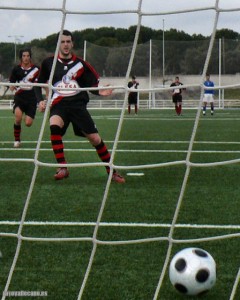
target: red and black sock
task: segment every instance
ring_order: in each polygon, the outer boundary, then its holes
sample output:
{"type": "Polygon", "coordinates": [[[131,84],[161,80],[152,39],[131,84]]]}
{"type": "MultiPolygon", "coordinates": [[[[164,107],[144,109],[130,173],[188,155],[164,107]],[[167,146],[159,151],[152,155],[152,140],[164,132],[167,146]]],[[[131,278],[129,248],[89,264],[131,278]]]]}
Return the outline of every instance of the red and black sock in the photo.
{"type": "Polygon", "coordinates": [[[177,114],[179,114],[178,110],[179,110],[178,106],[176,104],[175,106],[175,110],[177,114]]]}
{"type": "Polygon", "coordinates": [[[179,104],[178,113],[180,115],[182,111],[182,106],[183,105],[179,104]]]}
{"type": "Polygon", "coordinates": [[[14,135],[15,141],[19,141],[20,142],[21,129],[21,125],[18,125],[14,124],[14,135]]]}
{"type": "Polygon", "coordinates": [[[66,164],[66,162],[64,154],[64,147],[62,139],[61,130],[61,129],[59,126],[55,125],[51,125],[50,127],[51,135],[51,139],[52,147],[54,154],[55,157],[58,163],[65,164],[66,164]]]}
{"type": "MultiPolygon", "coordinates": [[[[102,162],[109,163],[111,156],[104,142],[103,141],[102,139],[100,143],[100,144],[96,146],[95,147],[96,150],[99,157],[102,161],[102,162]]],[[[110,171],[110,167],[108,166],[106,166],[106,170],[108,174],[110,171]]]]}
{"type": "Polygon", "coordinates": [[[138,110],[138,108],[136,104],[135,106],[135,114],[137,114],[138,110]]]}

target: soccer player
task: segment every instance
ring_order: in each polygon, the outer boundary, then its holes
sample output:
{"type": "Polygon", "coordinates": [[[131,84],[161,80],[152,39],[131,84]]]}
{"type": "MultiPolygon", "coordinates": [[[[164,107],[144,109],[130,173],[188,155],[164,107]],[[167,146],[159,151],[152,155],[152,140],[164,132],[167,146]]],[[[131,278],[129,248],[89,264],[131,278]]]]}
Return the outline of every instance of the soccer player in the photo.
{"type": "Polygon", "coordinates": [[[136,115],[138,111],[138,94],[135,90],[138,88],[139,82],[137,81],[135,76],[132,76],[132,80],[128,82],[128,88],[130,88],[133,90],[129,92],[128,99],[128,112],[130,115],[131,111],[131,105],[134,105],[134,110],[136,115]]]}
{"type": "Polygon", "coordinates": [[[171,87],[175,87],[172,92],[172,100],[175,106],[175,110],[178,116],[180,116],[182,113],[182,88],[179,87],[184,84],[179,81],[179,77],[177,76],[176,75],[175,80],[170,86],[171,87]]]}
{"type": "MultiPolygon", "coordinates": [[[[71,88],[77,88],[98,87],[99,80],[99,76],[93,67],[89,63],[78,57],[72,52],[73,46],[73,36],[70,31],[64,30],[60,38],[60,47],[52,84],[55,88],[51,97],[50,118],[50,128],[52,148],[57,162],[63,166],[58,168],[54,178],[60,180],[69,177],[69,170],[64,166],[67,163],[65,158],[63,141],[63,137],[71,122],[75,135],[86,137],[95,149],[102,162],[108,163],[110,160],[110,154],[104,142],[100,136],[92,118],[87,109],[87,104],[89,101],[89,95],[87,91],[71,90],[63,90],[62,87],[71,88]]],[[[38,83],[44,83],[48,82],[53,64],[54,56],[46,58],[42,63],[38,83]]],[[[46,101],[43,99],[41,87],[35,87],[35,90],[39,105],[39,110],[43,112],[46,107],[46,101]]],[[[91,90],[92,93],[103,96],[107,96],[112,93],[112,89],[91,90]]],[[[114,170],[112,180],[118,183],[124,183],[125,179],[114,170]]],[[[110,168],[106,165],[106,170],[109,175],[110,168]]]]}
{"type": "MultiPolygon", "coordinates": [[[[206,114],[206,110],[208,102],[209,103],[211,107],[211,115],[215,114],[214,113],[214,90],[212,89],[206,89],[204,90],[203,103],[203,113],[204,117],[206,114]]],[[[209,87],[214,87],[214,82],[210,80],[210,74],[206,74],[206,79],[204,83],[204,86],[209,87]]]]}
{"type": "MultiPolygon", "coordinates": [[[[14,136],[15,140],[14,145],[15,148],[19,148],[21,143],[21,125],[24,114],[25,114],[25,124],[28,128],[31,126],[35,117],[37,106],[37,99],[34,91],[33,86],[23,86],[10,86],[10,90],[15,92],[14,97],[14,101],[13,112],[15,116],[14,129],[14,136]]],[[[38,67],[32,63],[31,58],[32,54],[30,49],[21,49],[19,55],[20,63],[14,67],[11,73],[9,80],[12,83],[34,83],[38,77],[39,71],[39,67],[38,67]]]]}

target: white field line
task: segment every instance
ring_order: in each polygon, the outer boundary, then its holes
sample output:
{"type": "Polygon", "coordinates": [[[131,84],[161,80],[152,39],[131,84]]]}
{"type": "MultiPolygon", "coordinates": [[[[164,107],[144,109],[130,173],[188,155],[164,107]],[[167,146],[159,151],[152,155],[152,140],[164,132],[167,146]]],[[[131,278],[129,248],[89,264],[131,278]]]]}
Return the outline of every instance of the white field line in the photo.
{"type": "MultiPolygon", "coordinates": [[[[186,153],[189,151],[187,150],[173,150],[169,149],[165,150],[149,150],[141,149],[143,150],[135,149],[128,149],[122,150],[124,149],[119,149],[115,151],[117,152],[128,153],[132,152],[135,153],[186,153]]],[[[216,150],[193,150],[192,153],[226,153],[224,154],[231,153],[240,153],[240,150],[222,150],[224,151],[216,150]]],[[[8,150],[9,151],[20,151],[24,152],[31,151],[35,151],[35,149],[33,148],[20,148],[16,149],[10,148],[0,148],[0,151],[8,150]]],[[[96,152],[96,150],[94,149],[75,149],[65,148],[64,150],[67,152],[96,152]]],[[[45,152],[51,151],[52,153],[52,149],[43,148],[39,150],[41,151],[47,151],[45,152]]],[[[112,151],[112,149],[108,147],[109,151],[112,151]]]]}
{"type": "MultiPolygon", "coordinates": [[[[191,117],[189,117],[177,118],[177,116],[169,117],[159,117],[161,118],[155,117],[148,117],[140,116],[142,117],[132,116],[126,116],[125,119],[125,121],[134,121],[138,120],[151,121],[175,121],[177,120],[179,122],[184,121],[184,122],[188,121],[192,121],[191,122],[195,120],[195,116],[191,117]]],[[[216,122],[216,120],[219,121],[239,121],[240,119],[239,117],[231,117],[230,113],[229,116],[230,117],[220,117],[216,119],[213,117],[212,119],[212,116],[206,116],[200,120],[204,122],[207,121],[212,121],[216,122]]],[[[119,120],[119,116],[93,116],[93,119],[100,120],[119,120]]],[[[12,117],[10,116],[1,116],[0,119],[11,119],[12,121],[12,117]]],[[[42,119],[41,117],[37,117],[34,119],[42,119]]]]}
{"type": "MultiPolygon", "coordinates": [[[[119,152],[128,153],[132,152],[137,153],[170,153],[168,152],[175,153],[187,153],[187,150],[173,150],[169,149],[165,150],[148,149],[118,149],[115,151],[119,152]]],[[[188,141],[163,141],[119,141],[119,144],[145,144],[143,145],[150,144],[188,144],[188,141]]],[[[220,151],[222,150],[194,150],[191,152],[196,153],[240,153],[240,150],[226,150],[220,151]]],[[[239,145],[240,142],[227,142],[223,141],[219,142],[203,141],[197,141],[193,144],[210,144],[215,145],[213,144],[224,145],[239,145]]],[[[90,149],[86,148],[75,148],[77,149],[69,148],[65,148],[65,151],[72,152],[95,152],[95,149],[91,148],[90,149]]],[[[10,148],[0,148],[0,151],[35,151],[35,148],[24,148],[22,147],[17,149],[12,147],[10,148]]],[[[78,143],[79,145],[89,143],[88,141],[68,140],[64,141],[65,146],[67,143],[70,144],[78,143]]],[[[21,144],[36,144],[36,141],[22,141],[21,144]]],[[[0,143],[0,145],[12,144],[12,141],[7,141],[0,143]]],[[[40,151],[52,151],[52,148],[41,148],[40,151]]],[[[42,141],[42,144],[50,144],[50,141],[42,141]]],[[[113,143],[113,141],[106,141],[106,143],[113,143]]],[[[113,150],[109,148],[109,152],[113,150]]]]}
{"type": "MultiPolygon", "coordinates": [[[[106,222],[100,222],[99,226],[108,227],[129,227],[162,228],[170,228],[172,224],[162,223],[140,223],[106,222]]],[[[96,226],[96,222],[65,222],[61,221],[57,222],[51,221],[26,221],[25,220],[24,225],[29,226],[96,226]]],[[[180,228],[211,229],[234,229],[238,230],[240,229],[240,225],[225,225],[203,224],[177,224],[176,223],[175,228],[180,228]]],[[[21,223],[18,221],[0,221],[0,227],[1,225],[8,226],[17,226],[21,223]]]]}
{"type": "MultiPolygon", "coordinates": [[[[189,144],[189,141],[185,141],[159,140],[152,140],[154,141],[146,140],[147,141],[141,140],[134,140],[136,141],[127,140],[125,141],[120,139],[119,144],[189,144]]],[[[194,144],[220,144],[239,145],[240,143],[240,142],[236,141],[194,141],[194,144]]],[[[68,143],[72,144],[76,143],[81,144],[89,144],[89,141],[85,139],[84,140],[80,139],[78,140],[64,140],[64,144],[68,143]]],[[[37,144],[37,141],[21,141],[21,144],[37,144]]],[[[14,141],[0,141],[0,145],[11,144],[12,146],[13,142],[14,141]]],[[[44,140],[40,142],[43,144],[49,144],[50,146],[50,140],[44,141],[44,140]]],[[[111,140],[105,140],[106,143],[112,143],[115,141],[111,140]]]]}

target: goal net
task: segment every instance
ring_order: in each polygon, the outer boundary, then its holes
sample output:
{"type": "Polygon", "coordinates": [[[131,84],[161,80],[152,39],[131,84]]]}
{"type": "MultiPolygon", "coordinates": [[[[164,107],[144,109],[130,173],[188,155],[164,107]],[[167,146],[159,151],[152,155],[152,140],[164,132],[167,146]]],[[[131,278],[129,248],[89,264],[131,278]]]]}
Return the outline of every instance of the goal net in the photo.
{"type": "MultiPolygon", "coordinates": [[[[60,166],[52,161],[50,143],[47,139],[49,126],[48,121],[49,103],[43,117],[38,117],[21,149],[14,150],[8,146],[13,122],[1,111],[0,120],[4,127],[0,160],[2,183],[2,202],[0,218],[1,284],[2,300],[12,296],[47,297],[53,299],[177,299],[177,294],[169,282],[168,275],[169,264],[173,255],[182,248],[193,246],[204,248],[212,254],[218,264],[217,284],[211,292],[214,297],[233,300],[240,297],[238,193],[235,189],[237,184],[239,157],[237,134],[233,122],[240,122],[237,115],[202,120],[202,101],[204,93],[204,83],[213,51],[217,29],[225,22],[225,15],[240,15],[240,5],[220,0],[192,2],[182,0],[182,7],[175,10],[174,1],[145,0],[121,1],[114,6],[112,1],[72,1],[68,0],[37,3],[38,7],[27,1],[0,3],[0,11],[15,17],[19,12],[32,13],[38,21],[37,32],[44,25],[40,22],[43,13],[49,15],[49,27],[53,16],[58,16],[58,30],[71,29],[72,21],[95,26],[108,24],[107,19],[118,18],[124,25],[127,16],[136,27],[130,51],[122,53],[124,75],[119,84],[111,83],[109,87],[122,94],[121,112],[96,112],[94,116],[107,135],[106,139],[111,145],[111,159],[109,163],[111,171],[116,168],[127,177],[125,185],[114,185],[110,176],[106,179],[101,172],[106,164],[96,161],[88,144],[84,141],[75,140],[74,134],[66,136],[66,151],[72,158],[66,166],[72,170],[70,178],[62,182],[52,182],[49,175],[53,168],[60,166]],[[194,83],[184,84],[182,88],[198,90],[197,109],[181,120],[170,112],[154,112],[150,110],[138,116],[127,115],[128,95],[128,82],[134,68],[141,26],[149,26],[151,19],[161,24],[162,20],[189,20],[193,27],[202,26],[207,16],[211,16],[209,24],[211,35],[208,42],[200,76],[194,83]],[[219,125],[223,118],[228,123],[219,125]]],[[[154,94],[171,92],[169,85],[152,86],[151,78],[155,71],[150,67],[148,87],[139,89],[139,93],[154,94]]],[[[238,88],[239,84],[224,86],[219,82],[214,89],[238,88]]],[[[55,68],[60,41],[57,42],[53,68],[55,68]]],[[[100,54],[88,49],[93,61],[100,54]]],[[[51,78],[47,85],[39,85],[53,90],[51,78]]],[[[112,65],[108,64],[102,72],[108,72],[112,65]]],[[[0,86],[12,85],[1,81],[0,86]]],[[[100,84],[105,84],[104,77],[100,84]]]]}

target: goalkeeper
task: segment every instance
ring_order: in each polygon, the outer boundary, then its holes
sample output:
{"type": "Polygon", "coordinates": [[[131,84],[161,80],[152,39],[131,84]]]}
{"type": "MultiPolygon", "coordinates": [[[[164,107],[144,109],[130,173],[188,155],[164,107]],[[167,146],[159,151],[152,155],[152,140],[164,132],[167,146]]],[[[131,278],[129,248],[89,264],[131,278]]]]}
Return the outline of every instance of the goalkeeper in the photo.
{"type": "MultiPolygon", "coordinates": [[[[78,88],[97,87],[99,82],[99,76],[92,66],[85,61],[78,57],[72,52],[73,44],[73,37],[71,31],[64,30],[61,37],[59,52],[52,84],[57,89],[53,90],[50,112],[50,127],[52,148],[57,162],[62,165],[57,171],[54,177],[57,181],[69,177],[69,170],[64,166],[67,162],[65,158],[63,141],[62,138],[71,122],[75,135],[86,137],[95,149],[102,162],[109,163],[110,159],[110,154],[104,142],[100,136],[92,118],[87,109],[87,104],[89,101],[89,96],[87,91],[71,90],[63,90],[62,87],[69,88],[73,87],[78,88]]],[[[38,83],[44,83],[48,82],[53,64],[54,56],[46,58],[42,63],[38,83]]],[[[39,110],[43,112],[46,107],[46,101],[43,99],[41,87],[35,87],[35,90],[39,105],[39,110]]],[[[90,91],[93,93],[102,96],[107,96],[111,94],[113,90],[107,89],[90,91]]],[[[118,183],[124,183],[125,179],[114,170],[112,180],[118,183]]],[[[110,168],[106,165],[106,170],[109,175],[110,168]]]]}

